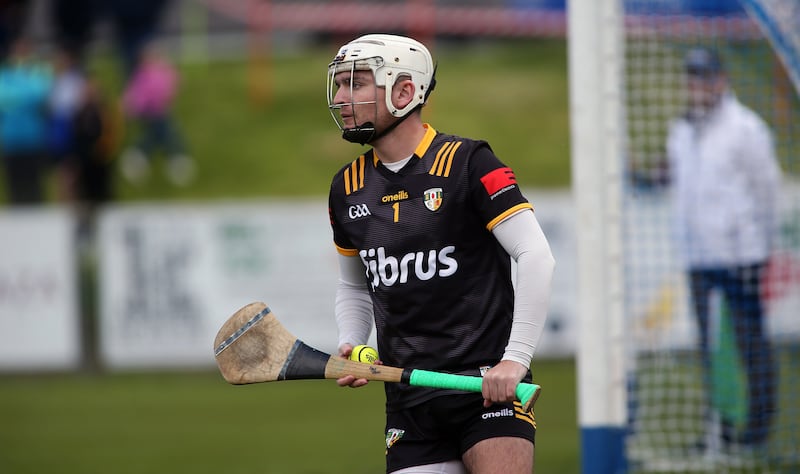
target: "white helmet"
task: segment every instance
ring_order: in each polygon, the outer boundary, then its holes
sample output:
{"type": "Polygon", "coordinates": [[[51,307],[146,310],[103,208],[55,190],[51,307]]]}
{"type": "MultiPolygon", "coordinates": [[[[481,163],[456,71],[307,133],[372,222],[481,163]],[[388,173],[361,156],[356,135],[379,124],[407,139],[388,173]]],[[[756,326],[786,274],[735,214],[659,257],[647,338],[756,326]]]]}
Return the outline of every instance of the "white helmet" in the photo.
{"type": "MultiPolygon", "coordinates": [[[[345,139],[365,143],[375,138],[374,124],[356,125],[357,131],[367,131],[360,129],[369,128],[372,133],[368,136],[359,133],[357,137],[348,137],[348,132],[335,112],[343,104],[334,104],[335,87],[334,76],[339,73],[348,71],[352,74],[355,70],[372,70],[377,87],[385,87],[385,100],[387,108],[394,117],[404,118],[413,110],[424,104],[435,85],[435,70],[430,52],[422,43],[407,37],[382,34],[368,34],[360,37],[342,46],[328,68],[328,106],[335,121],[342,131],[345,139]],[[415,95],[409,104],[401,109],[395,107],[391,99],[392,88],[400,76],[409,76],[416,87],[415,95]]],[[[389,131],[385,130],[380,135],[389,131]]]]}

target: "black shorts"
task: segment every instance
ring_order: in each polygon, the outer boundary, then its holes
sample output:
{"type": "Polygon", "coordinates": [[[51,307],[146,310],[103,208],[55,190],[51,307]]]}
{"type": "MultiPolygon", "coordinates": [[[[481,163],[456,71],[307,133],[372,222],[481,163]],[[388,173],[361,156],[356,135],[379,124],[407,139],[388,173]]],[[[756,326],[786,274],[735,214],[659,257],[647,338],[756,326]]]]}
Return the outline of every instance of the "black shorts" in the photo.
{"type": "Polygon", "coordinates": [[[483,408],[483,397],[478,393],[461,394],[440,396],[402,411],[387,413],[386,434],[386,465],[389,472],[413,466],[443,462],[461,458],[468,449],[481,440],[498,437],[517,437],[535,441],[536,424],[533,411],[523,412],[520,402],[493,405],[488,408],[483,408]]]}

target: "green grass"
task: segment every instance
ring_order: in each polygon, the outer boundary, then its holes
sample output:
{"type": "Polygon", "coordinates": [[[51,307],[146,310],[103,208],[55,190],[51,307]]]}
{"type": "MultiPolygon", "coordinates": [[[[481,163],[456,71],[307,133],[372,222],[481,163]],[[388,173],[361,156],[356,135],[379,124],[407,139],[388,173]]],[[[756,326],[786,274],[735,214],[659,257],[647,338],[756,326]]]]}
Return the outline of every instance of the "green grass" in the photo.
{"type": "MultiPolygon", "coordinates": [[[[224,473],[328,473],[370,474],[383,471],[383,385],[377,382],[360,389],[339,389],[333,381],[299,381],[231,387],[215,372],[91,375],[0,376],[0,472],[20,474],[50,472],[73,474],[224,473]]],[[[544,387],[535,409],[538,425],[536,461],[537,471],[554,474],[579,472],[573,361],[540,361],[535,367],[536,380],[544,387]]]]}

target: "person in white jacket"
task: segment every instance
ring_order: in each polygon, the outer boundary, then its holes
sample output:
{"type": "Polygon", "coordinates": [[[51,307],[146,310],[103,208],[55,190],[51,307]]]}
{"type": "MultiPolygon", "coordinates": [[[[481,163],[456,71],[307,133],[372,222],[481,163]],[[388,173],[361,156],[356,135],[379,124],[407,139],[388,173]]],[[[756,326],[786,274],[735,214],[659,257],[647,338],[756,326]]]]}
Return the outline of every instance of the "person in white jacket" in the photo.
{"type": "Polygon", "coordinates": [[[738,100],[731,88],[719,54],[710,48],[697,47],[689,50],[685,58],[688,92],[688,108],[685,114],[673,121],[668,132],[667,146],[673,189],[677,243],[688,272],[692,305],[698,325],[702,358],[706,374],[710,374],[710,295],[714,289],[721,293],[728,308],[741,362],[746,372],[749,397],[746,424],[737,430],[733,420],[722,418],[722,439],[729,445],[761,446],[766,442],[777,405],[776,371],[764,321],[765,305],[761,298],[761,283],[776,235],[776,207],[781,175],[771,132],[764,120],[738,100]]]}

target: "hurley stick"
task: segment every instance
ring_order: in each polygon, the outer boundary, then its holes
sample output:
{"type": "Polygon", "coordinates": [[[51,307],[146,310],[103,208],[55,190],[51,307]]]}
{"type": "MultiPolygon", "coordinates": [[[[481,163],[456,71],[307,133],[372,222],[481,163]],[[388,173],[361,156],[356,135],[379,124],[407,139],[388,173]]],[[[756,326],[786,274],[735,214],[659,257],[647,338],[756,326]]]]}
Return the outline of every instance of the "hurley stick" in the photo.
{"type": "MultiPolygon", "coordinates": [[[[232,384],[245,384],[289,380],[312,379],[336,379],[349,375],[369,380],[396,383],[400,382],[415,386],[476,392],[481,393],[482,378],[478,377],[362,363],[331,355],[310,347],[294,336],[277,320],[265,303],[257,302],[241,308],[224,323],[214,341],[216,362],[225,380],[232,384]]],[[[515,393],[526,411],[534,404],[540,393],[540,386],[535,384],[519,383],[515,393]]]]}

